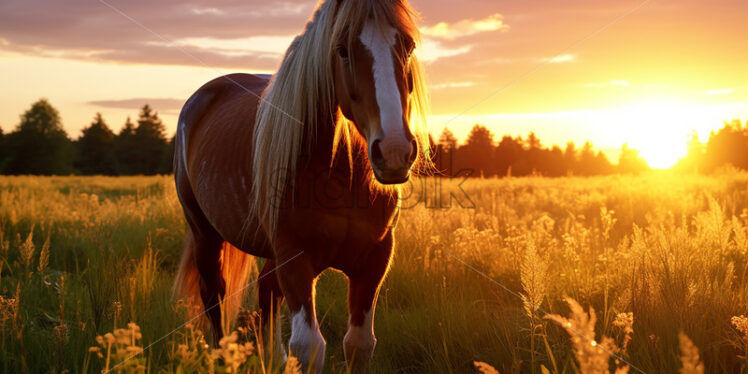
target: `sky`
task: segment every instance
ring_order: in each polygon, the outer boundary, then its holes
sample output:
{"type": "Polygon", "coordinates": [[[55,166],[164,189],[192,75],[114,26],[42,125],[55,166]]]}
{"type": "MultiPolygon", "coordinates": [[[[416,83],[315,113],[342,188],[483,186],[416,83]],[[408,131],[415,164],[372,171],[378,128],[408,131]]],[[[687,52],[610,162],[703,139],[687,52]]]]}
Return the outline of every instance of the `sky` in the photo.
{"type": "MultiPolygon", "coordinates": [[[[736,118],[748,119],[748,41],[745,32],[748,2],[741,0],[559,0],[410,0],[420,15],[419,25],[424,42],[417,52],[424,62],[432,99],[431,127],[435,137],[447,126],[463,141],[473,124],[484,124],[497,136],[525,136],[533,130],[546,146],[573,141],[580,145],[589,140],[616,162],[617,150],[625,142],[638,150],[653,167],[669,167],[685,154],[686,140],[694,130],[705,141],[711,131],[736,118]]],[[[315,0],[264,1],[246,0],[181,1],[173,0],[3,0],[0,4],[0,125],[7,133],[18,124],[18,116],[36,100],[45,96],[59,111],[70,137],[77,138],[98,111],[115,131],[146,102],[156,109],[173,135],[180,106],[203,82],[230,72],[273,73],[293,36],[301,32],[315,5],[315,0]]]]}

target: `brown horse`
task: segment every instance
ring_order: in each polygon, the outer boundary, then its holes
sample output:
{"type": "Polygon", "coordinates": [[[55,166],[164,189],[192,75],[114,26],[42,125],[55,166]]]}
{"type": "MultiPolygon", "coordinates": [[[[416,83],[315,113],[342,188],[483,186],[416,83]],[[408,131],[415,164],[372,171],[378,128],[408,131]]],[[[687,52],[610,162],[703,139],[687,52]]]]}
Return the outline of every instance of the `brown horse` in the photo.
{"type": "Polygon", "coordinates": [[[175,289],[201,298],[211,324],[215,345],[222,336],[221,307],[232,316],[249,279],[251,255],[267,259],[258,279],[261,321],[278,320],[276,313],[285,297],[291,316],[290,352],[305,366],[320,372],[324,362],[325,344],[315,314],[315,278],[327,268],[339,269],[349,278],[349,327],[344,339],[345,357],[354,370],[364,369],[376,344],[373,328],[374,309],[380,285],[388,269],[394,244],[394,230],[399,214],[397,185],[406,182],[414,165],[429,166],[428,140],[424,120],[428,103],[419,64],[413,53],[419,39],[413,12],[405,0],[327,0],[320,3],[304,31],[292,42],[274,78],[241,74],[220,77],[204,85],[186,102],[179,119],[174,167],[177,190],[189,228],[175,289]]]}

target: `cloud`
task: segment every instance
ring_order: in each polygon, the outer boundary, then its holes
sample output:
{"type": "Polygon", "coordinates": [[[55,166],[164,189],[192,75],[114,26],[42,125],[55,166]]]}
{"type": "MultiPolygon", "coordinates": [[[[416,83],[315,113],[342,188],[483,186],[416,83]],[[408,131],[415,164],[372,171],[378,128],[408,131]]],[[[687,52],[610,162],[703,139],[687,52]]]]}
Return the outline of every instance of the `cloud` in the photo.
{"type": "Polygon", "coordinates": [[[158,111],[165,112],[178,112],[182,107],[185,101],[184,99],[161,98],[130,98],[132,99],[108,100],[89,101],[88,104],[105,108],[126,109],[139,109],[143,107],[143,105],[147,104],[158,111]]]}
{"type": "Polygon", "coordinates": [[[450,82],[442,83],[431,86],[431,89],[436,89],[457,88],[463,88],[472,87],[476,85],[476,83],[474,82],[468,81],[464,81],[462,82],[450,82]]]}
{"type": "MultiPolygon", "coordinates": [[[[314,0],[285,0],[269,2],[258,0],[215,0],[208,3],[196,0],[154,2],[146,0],[109,0],[110,4],[122,14],[100,3],[87,0],[67,0],[63,2],[44,0],[5,0],[0,3],[0,50],[42,57],[50,57],[99,62],[166,65],[199,66],[205,64],[215,68],[237,69],[253,71],[271,71],[276,69],[293,36],[303,31],[306,21],[314,8],[314,0]]],[[[423,10],[432,11],[431,19],[446,20],[455,15],[464,14],[463,18],[423,28],[424,40],[420,55],[424,61],[433,61],[466,54],[479,48],[485,50],[477,53],[483,56],[490,50],[480,35],[509,30],[502,15],[491,11],[482,14],[493,14],[484,18],[468,13],[442,12],[440,7],[424,6],[423,10]],[[478,40],[462,40],[471,35],[478,40]]]]}
{"type": "Polygon", "coordinates": [[[572,62],[576,60],[576,56],[572,54],[562,54],[550,58],[546,58],[542,59],[543,62],[554,63],[561,63],[572,62]]]}
{"type": "Polygon", "coordinates": [[[295,37],[293,34],[286,36],[254,36],[242,38],[227,38],[197,37],[183,38],[174,40],[170,43],[159,41],[150,42],[147,44],[165,47],[193,48],[207,52],[222,55],[229,57],[254,56],[263,56],[275,59],[280,59],[295,37]]]}
{"type": "Polygon", "coordinates": [[[461,55],[469,52],[473,49],[471,45],[466,45],[454,47],[450,47],[439,41],[425,38],[422,43],[421,48],[416,52],[421,60],[428,62],[432,62],[439,59],[461,55]]]}
{"type": "Polygon", "coordinates": [[[192,12],[198,15],[204,15],[208,14],[217,15],[221,15],[225,14],[225,11],[212,7],[196,7],[192,9],[192,12]]]}
{"type": "Polygon", "coordinates": [[[43,0],[5,0],[0,3],[0,50],[45,57],[57,57],[80,60],[127,63],[194,66],[202,63],[185,55],[180,48],[215,68],[225,68],[268,71],[276,68],[289,37],[301,32],[314,4],[308,0],[258,1],[213,0],[208,5],[196,0],[154,2],[145,0],[109,0],[110,4],[128,16],[126,17],[101,3],[88,0],[69,0],[62,2],[43,0]],[[163,40],[174,41],[174,45],[163,40]]]}
{"type": "Polygon", "coordinates": [[[484,19],[478,20],[462,20],[452,24],[442,22],[430,27],[422,27],[420,31],[424,35],[436,38],[451,40],[484,32],[500,31],[505,32],[509,30],[509,26],[504,23],[502,15],[497,13],[490,16],[484,19]]]}
{"type": "Polygon", "coordinates": [[[424,36],[422,45],[420,49],[419,57],[423,60],[429,62],[455,56],[463,55],[473,50],[473,45],[464,43],[456,45],[453,41],[456,39],[488,32],[501,31],[503,32],[508,30],[509,26],[504,23],[502,14],[496,13],[486,18],[477,20],[465,19],[458,21],[454,23],[440,22],[432,26],[421,27],[420,32],[424,36]]]}

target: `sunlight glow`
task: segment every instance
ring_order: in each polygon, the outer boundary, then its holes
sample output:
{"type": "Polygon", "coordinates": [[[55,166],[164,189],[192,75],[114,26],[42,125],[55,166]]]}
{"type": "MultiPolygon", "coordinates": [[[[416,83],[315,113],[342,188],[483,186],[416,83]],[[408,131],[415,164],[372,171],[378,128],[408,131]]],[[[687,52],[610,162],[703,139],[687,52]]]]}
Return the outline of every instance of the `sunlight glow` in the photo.
{"type": "Polygon", "coordinates": [[[631,147],[639,151],[641,156],[652,168],[659,169],[669,168],[675,165],[678,160],[686,155],[688,137],[691,132],[699,127],[699,122],[709,117],[711,110],[707,107],[688,102],[667,100],[668,101],[654,101],[638,104],[616,111],[616,123],[620,126],[625,137],[622,141],[628,143],[631,147]]]}

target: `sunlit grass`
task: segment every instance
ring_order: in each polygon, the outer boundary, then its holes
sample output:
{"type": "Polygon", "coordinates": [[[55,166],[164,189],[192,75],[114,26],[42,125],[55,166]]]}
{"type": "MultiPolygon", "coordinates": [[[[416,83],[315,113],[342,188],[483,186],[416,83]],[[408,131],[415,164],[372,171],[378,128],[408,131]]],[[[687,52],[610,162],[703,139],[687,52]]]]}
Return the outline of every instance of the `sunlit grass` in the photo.
{"type": "MultiPolygon", "coordinates": [[[[375,324],[378,341],[371,372],[490,372],[491,365],[501,372],[590,372],[589,368],[653,372],[739,372],[747,369],[748,261],[748,173],[734,172],[711,176],[661,174],[591,178],[471,180],[461,185],[466,195],[459,194],[458,181],[441,181],[440,198],[436,200],[432,180],[414,194],[429,204],[405,204],[397,234],[397,247],[393,266],[380,294],[375,324]]],[[[0,177],[0,372],[97,372],[122,361],[122,355],[148,346],[187,322],[187,305],[171,298],[170,289],[180,254],[185,224],[170,177],[0,177]]],[[[201,331],[191,324],[159,341],[122,368],[150,372],[200,372],[212,368],[275,372],[284,368],[278,363],[265,362],[252,327],[243,326],[216,351],[206,346],[201,331]]],[[[347,325],[346,281],[340,273],[324,272],[318,283],[318,309],[322,331],[328,343],[326,371],[346,372],[341,342],[347,325]]],[[[244,305],[254,311],[256,293],[251,292],[244,305]]]]}

